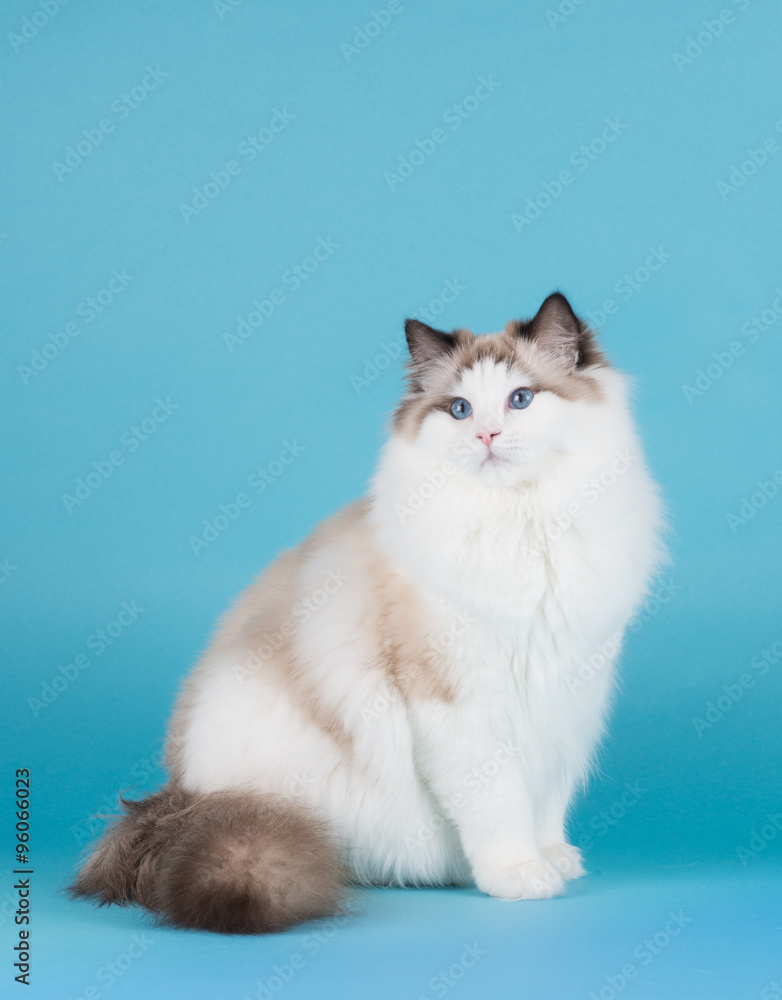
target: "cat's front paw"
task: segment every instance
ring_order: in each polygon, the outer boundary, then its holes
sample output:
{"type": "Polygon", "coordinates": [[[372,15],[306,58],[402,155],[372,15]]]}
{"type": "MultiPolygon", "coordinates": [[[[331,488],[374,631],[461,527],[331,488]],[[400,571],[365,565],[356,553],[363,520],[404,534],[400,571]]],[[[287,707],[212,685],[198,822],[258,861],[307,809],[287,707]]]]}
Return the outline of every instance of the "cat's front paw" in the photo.
{"type": "Polygon", "coordinates": [[[562,876],[553,865],[543,858],[523,862],[493,871],[476,878],[476,883],[479,889],[491,896],[507,900],[544,899],[563,894],[565,890],[565,883],[562,876]]]}
{"type": "Polygon", "coordinates": [[[578,849],[564,842],[558,842],[542,848],[542,852],[549,863],[556,868],[565,880],[571,880],[576,879],[586,874],[581,853],[578,849]]]}

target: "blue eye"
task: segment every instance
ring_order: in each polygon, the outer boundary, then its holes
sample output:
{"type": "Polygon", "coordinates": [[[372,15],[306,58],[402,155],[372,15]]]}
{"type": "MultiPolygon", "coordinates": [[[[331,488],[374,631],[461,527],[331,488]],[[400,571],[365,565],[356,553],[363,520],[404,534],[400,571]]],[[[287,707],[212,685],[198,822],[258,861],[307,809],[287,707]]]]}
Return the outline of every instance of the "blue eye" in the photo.
{"type": "Polygon", "coordinates": [[[464,398],[455,398],[450,405],[450,412],[453,417],[458,420],[466,419],[472,412],[472,408],[470,403],[464,398]]]}
{"type": "Polygon", "coordinates": [[[514,409],[523,409],[529,406],[532,401],[534,395],[533,391],[527,388],[516,388],[511,394],[509,398],[509,406],[514,409]]]}

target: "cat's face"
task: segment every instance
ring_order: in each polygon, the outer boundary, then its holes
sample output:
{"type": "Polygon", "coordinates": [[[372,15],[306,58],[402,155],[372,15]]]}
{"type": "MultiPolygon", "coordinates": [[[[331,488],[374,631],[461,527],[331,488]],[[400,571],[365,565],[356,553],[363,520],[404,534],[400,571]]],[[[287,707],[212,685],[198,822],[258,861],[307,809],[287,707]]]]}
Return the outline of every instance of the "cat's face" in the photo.
{"type": "Polygon", "coordinates": [[[578,412],[584,403],[600,401],[600,385],[594,373],[607,363],[594,344],[591,332],[576,318],[563,295],[550,295],[532,321],[511,321],[503,333],[477,337],[465,330],[444,334],[416,321],[407,321],[406,332],[411,354],[409,389],[395,416],[396,427],[431,463],[451,464],[488,485],[515,486],[536,481],[544,472],[552,455],[576,448],[578,412]]]}

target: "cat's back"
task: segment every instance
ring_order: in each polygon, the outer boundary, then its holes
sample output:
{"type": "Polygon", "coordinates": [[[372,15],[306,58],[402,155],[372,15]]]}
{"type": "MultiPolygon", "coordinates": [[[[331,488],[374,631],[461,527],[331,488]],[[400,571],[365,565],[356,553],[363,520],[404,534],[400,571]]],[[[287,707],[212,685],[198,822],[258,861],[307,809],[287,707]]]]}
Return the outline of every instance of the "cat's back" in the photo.
{"type": "Polygon", "coordinates": [[[221,619],[215,638],[215,648],[228,648],[248,644],[254,648],[264,647],[280,636],[286,639],[307,622],[349,583],[356,583],[356,575],[372,546],[372,533],[368,520],[369,502],[363,498],[351,503],[323,521],[298,546],[282,553],[239,596],[235,603],[221,619]]]}

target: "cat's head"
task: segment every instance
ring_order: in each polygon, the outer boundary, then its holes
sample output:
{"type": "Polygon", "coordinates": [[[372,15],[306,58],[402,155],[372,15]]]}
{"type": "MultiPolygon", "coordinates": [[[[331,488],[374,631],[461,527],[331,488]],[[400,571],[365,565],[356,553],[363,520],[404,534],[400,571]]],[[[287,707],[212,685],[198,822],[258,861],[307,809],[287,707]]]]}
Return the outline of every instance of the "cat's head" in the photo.
{"type": "Polygon", "coordinates": [[[477,336],[462,328],[447,334],[416,320],[407,320],[405,328],[410,354],[407,391],[395,413],[394,431],[408,440],[427,461],[450,463],[489,485],[515,486],[536,481],[548,466],[552,455],[573,450],[578,423],[584,417],[584,407],[600,403],[603,395],[602,378],[608,363],[596,345],[593,332],[575,315],[566,297],[556,292],[546,299],[534,319],[510,321],[502,333],[477,336]]]}

